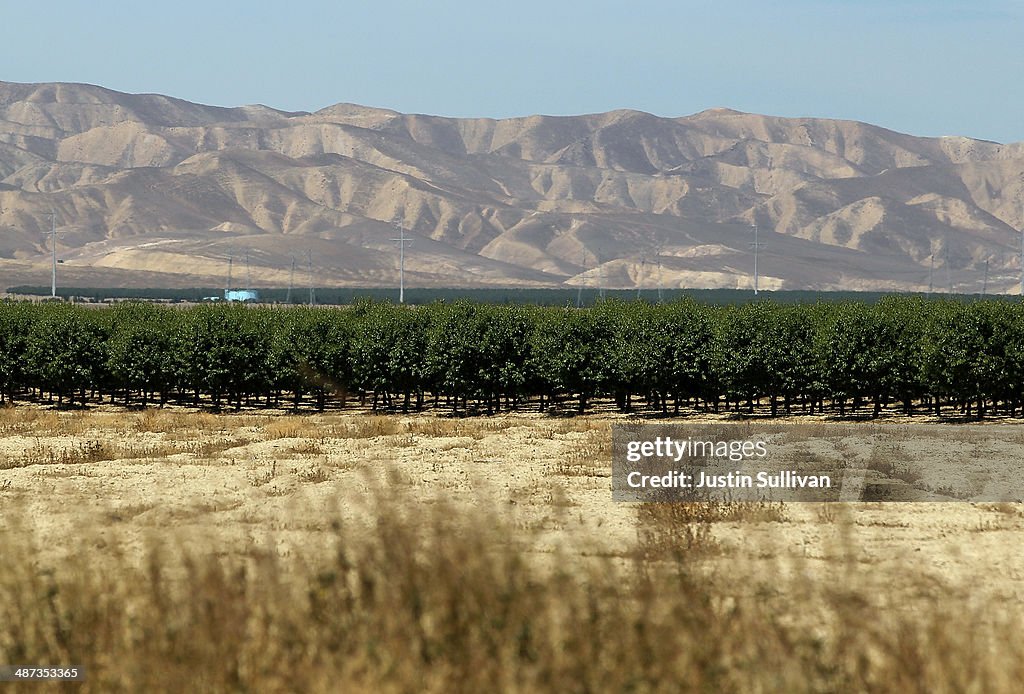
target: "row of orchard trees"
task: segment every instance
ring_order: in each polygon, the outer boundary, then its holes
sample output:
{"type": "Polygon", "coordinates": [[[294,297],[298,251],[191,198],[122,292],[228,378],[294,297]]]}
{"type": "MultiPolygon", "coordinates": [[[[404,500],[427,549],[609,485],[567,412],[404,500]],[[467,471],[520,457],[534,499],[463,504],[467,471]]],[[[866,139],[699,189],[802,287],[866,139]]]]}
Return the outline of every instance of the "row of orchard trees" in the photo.
{"type": "Polygon", "coordinates": [[[896,405],[909,413],[951,406],[979,416],[994,408],[1024,415],[1024,305],[1006,302],[963,303],[915,298],[888,298],[874,304],[852,302],[788,305],[760,302],[725,308],[684,301],[661,305],[609,302],[585,310],[456,303],[410,308],[384,303],[362,303],[348,308],[326,309],[205,306],[182,309],[135,303],[99,310],[63,304],[0,303],[0,392],[5,399],[43,398],[75,403],[105,399],[126,404],[177,402],[217,408],[254,405],[322,408],[356,394],[377,409],[437,407],[490,412],[532,404],[544,409],[554,406],[586,411],[595,399],[608,399],[623,411],[646,409],[673,412],[686,408],[751,410],[759,404],[772,412],[879,411],[896,405]]]}

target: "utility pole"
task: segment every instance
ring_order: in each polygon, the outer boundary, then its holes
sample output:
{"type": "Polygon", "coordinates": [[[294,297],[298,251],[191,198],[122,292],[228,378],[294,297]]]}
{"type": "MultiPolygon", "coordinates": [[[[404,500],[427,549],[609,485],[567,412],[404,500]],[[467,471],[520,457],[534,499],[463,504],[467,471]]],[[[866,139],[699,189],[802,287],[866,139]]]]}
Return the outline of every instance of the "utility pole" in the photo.
{"type": "Polygon", "coordinates": [[[399,238],[393,238],[392,241],[398,243],[400,251],[400,288],[399,303],[404,303],[404,252],[407,243],[411,245],[412,239],[405,238],[404,227],[400,221],[395,221],[394,226],[399,230],[400,234],[399,238]]]}
{"type": "Polygon", "coordinates": [[[291,304],[291,297],[294,280],[294,277],[296,261],[294,256],[292,253],[291,258],[291,266],[288,289],[286,296],[286,304],[291,304]]]}
{"type": "Polygon", "coordinates": [[[947,277],[947,294],[952,296],[952,281],[949,257],[949,237],[947,232],[945,237],[944,248],[944,261],[947,277]]]}
{"type": "Polygon", "coordinates": [[[659,243],[655,249],[655,253],[657,261],[657,272],[658,294],[658,302],[659,304],[663,302],[663,286],[662,263],[661,257],[663,252],[663,243],[659,243]]]}
{"type": "Polygon", "coordinates": [[[56,275],[57,269],[56,246],[55,212],[51,207],[51,211],[48,213],[51,219],[51,243],[52,247],[51,251],[52,267],[51,296],[52,298],[56,298],[56,275]]]}
{"type": "Polygon", "coordinates": [[[585,248],[581,248],[581,259],[580,266],[584,269],[584,273],[581,273],[580,277],[580,281],[578,285],[577,301],[576,304],[577,308],[582,308],[582,292],[585,279],[585,257],[586,253],[585,248]]]}
{"type": "Polygon", "coordinates": [[[228,263],[227,284],[226,282],[225,300],[229,299],[228,298],[228,294],[231,290],[232,282],[233,251],[229,250],[228,263]]]}
{"type": "Polygon", "coordinates": [[[639,301],[641,297],[642,278],[644,269],[646,262],[646,256],[641,257],[640,271],[637,280],[637,292],[636,299],[639,301]]]}
{"type": "Polygon", "coordinates": [[[754,233],[754,242],[750,245],[754,252],[753,257],[753,284],[754,294],[757,295],[759,291],[758,258],[758,252],[761,245],[758,241],[758,226],[756,223],[752,225],[754,233]]]}
{"type": "MultiPolygon", "coordinates": [[[[1020,254],[1021,266],[1021,273],[1020,288],[1022,297],[1024,297],[1024,221],[1022,221],[1021,230],[1021,250],[1020,254]]],[[[1022,205],[1022,212],[1024,212],[1024,205],[1022,205]]],[[[1024,219],[1023,215],[1021,219],[1024,219]]]]}
{"type": "Polygon", "coordinates": [[[313,306],[315,302],[315,294],[313,281],[312,258],[312,253],[311,249],[307,249],[307,262],[309,285],[309,305],[313,306]]]}

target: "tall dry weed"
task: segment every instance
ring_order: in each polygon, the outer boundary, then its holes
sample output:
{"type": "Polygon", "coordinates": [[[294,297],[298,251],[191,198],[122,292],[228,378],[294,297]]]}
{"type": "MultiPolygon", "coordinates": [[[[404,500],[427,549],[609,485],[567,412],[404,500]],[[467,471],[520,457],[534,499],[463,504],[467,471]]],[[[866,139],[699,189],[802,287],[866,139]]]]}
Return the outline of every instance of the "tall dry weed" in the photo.
{"type": "MultiPolygon", "coordinates": [[[[701,571],[686,552],[652,558],[637,555],[632,566],[599,559],[571,568],[539,568],[528,544],[513,543],[502,517],[482,511],[418,505],[392,491],[378,493],[367,527],[333,523],[334,549],[328,556],[282,559],[269,547],[256,547],[246,556],[224,556],[215,549],[170,551],[172,535],[151,546],[141,562],[113,551],[98,556],[93,544],[52,568],[40,567],[32,533],[8,524],[0,534],[5,553],[0,569],[0,662],[81,665],[89,672],[84,692],[191,691],[331,692],[336,691],[532,692],[559,691],[778,691],[797,692],[1016,691],[1024,673],[1024,646],[1017,637],[1022,615],[1003,606],[961,602],[938,591],[925,609],[900,610],[852,559],[841,586],[778,573],[757,584],[737,586],[701,571]]],[[[718,509],[676,511],[659,521],[699,526],[722,515],[718,509]]]]}

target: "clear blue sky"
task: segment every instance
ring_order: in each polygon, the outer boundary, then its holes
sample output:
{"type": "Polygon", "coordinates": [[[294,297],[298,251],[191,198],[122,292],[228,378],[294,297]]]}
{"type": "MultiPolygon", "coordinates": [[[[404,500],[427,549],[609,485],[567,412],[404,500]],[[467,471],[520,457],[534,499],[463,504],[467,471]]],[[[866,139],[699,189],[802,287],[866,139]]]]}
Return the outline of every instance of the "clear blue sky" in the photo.
{"type": "Polygon", "coordinates": [[[178,0],[172,3],[60,0],[44,3],[4,3],[0,48],[0,79],[15,82],[82,81],[129,92],[156,92],[217,105],[260,103],[291,110],[312,110],[341,101],[437,115],[503,117],[538,113],[571,114],[630,108],[676,117],[717,106],[784,116],[817,116],[862,120],[918,135],[965,135],[1007,142],[1024,139],[1024,2],[1017,0],[944,1],[940,0],[721,0],[560,2],[556,0],[504,2],[294,0],[265,7],[246,2],[178,0]]]}

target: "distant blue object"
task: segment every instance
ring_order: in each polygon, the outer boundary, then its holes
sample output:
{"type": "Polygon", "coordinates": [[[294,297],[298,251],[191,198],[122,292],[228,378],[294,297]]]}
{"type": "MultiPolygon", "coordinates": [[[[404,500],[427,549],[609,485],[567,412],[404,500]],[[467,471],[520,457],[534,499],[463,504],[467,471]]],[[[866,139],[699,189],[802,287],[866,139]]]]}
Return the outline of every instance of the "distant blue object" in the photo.
{"type": "Polygon", "coordinates": [[[224,295],[224,301],[247,302],[259,302],[259,297],[258,292],[254,290],[225,290],[224,295]]]}

